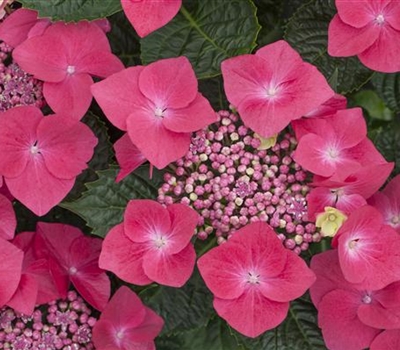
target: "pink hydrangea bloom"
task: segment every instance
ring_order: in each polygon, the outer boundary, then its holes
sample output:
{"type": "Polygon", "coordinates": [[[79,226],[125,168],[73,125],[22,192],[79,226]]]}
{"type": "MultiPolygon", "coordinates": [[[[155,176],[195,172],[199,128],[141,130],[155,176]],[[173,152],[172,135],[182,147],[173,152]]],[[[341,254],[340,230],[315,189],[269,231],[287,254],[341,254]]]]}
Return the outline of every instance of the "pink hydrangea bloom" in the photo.
{"type": "Polygon", "coordinates": [[[4,239],[9,240],[14,237],[15,231],[17,224],[16,216],[11,201],[7,198],[4,195],[0,194],[0,220],[1,224],[0,229],[0,239],[4,239]]]}
{"type": "Polygon", "coordinates": [[[188,59],[183,57],[160,60],[147,66],[134,66],[111,76],[103,81],[93,85],[92,89],[93,95],[108,118],[116,127],[127,131],[132,142],[153,165],[160,169],[184,155],[189,148],[191,133],[219,120],[209,103],[198,91],[198,83],[194,72],[188,59]]]}
{"type": "Polygon", "coordinates": [[[396,350],[400,349],[400,329],[395,329],[391,330],[386,330],[381,333],[374,339],[372,343],[371,342],[370,350],[396,350]]]}
{"type": "Polygon", "coordinates": [[[198,260],[198,266],[201,274],[207,286],[214,295],[214,307],[219,315],[227,321],[229,325],[244,335],[251,337],[256,337],[264,332],[277,326],[285,319],[289,308],[289,302],[301,296],[312,284],[315,280],[315,276],[302,259],[292,252],[284,248],[273,229],[263,222],[257,222],[248,225],[238,231],[225,243],[209,251],[198,260]]]}
{"type": "Polygon", "coordinates": [[[398,58],[400,55],[400,2],[396,0],[387,0],[383,1],[369,0],[360,1],[336,0],[336,5],[338,12],[334,17],[330,23],[328,31],[328,53],[333,56],[344,57],[357,55],[361,62],[366,66],[371,69],[387,73],[400,71],[400,62],[398,58]]]}
{"type": "Polygon", "coordinates": [[[126,16],[136,31],[138,35],[142,38],[167,24],[178,12],[182,4],[182,0],[121,0],[121,3],[126,16]]]}
{"type": "Polygon", "coordinates": [[[17,289],[21,276],[22,270],[22,266],[24,255],[23,251],[14,246],[13,244],[1,238],[0,239],[0,307],[4,306],[11,298],[17,289]]]}
{"type": "Polygon", "coordinates": [[[334,95],[325,78],[314,66],[303,61],[298,53],[284,41],[279,41],[259,49],[255,55],[243,55],[231,58],[223,61],[221,67],[224,80],[224,87],[228,99],[237,109],[243,120],[244,124],[263,137],[270,137],[284,129],[292,120],[298,119],[314,110],[334,95]]]}
{"type": "Polygon", "coordinates": [[[35,232],[24,232],[18,234],[12,242],[15,246],[24,252],[24,259],[22,269],[22,273],[20,282],[16,291],[7,303],[7,305],[13,308],[13,309],[26,315],[31,315],[36,305],[50,302],[60,297],[55,285],[52,275],[50,273],[49,263],[47,259],[37,257],[34,246],[35,232]]]}
{"type": "Polygon", "coordinates": [[[29,106],[14,108],[2,113],[0,120],[0,172],[4,177],[6,184],[12,195],[39,216],[44,215],[64,198],[74,185],[75,179],[87,166],[87,162],[91,159],[97,140],[92,131],[86,125],[71,118],[59,115],[53,115],[44,117],[38,108],[29,106]]]}
{"type": "Polygon", "coordinates": [[[110,282],[104,270],[98,267],[98,261],[102,244],[102,240],[92,237],[85,236],[79,229],[69,225],[41,222],[37,224],[37,241],[35,241],[38,257],[48,258],[50,265],[50,269],[57,288],[61,296],[65,297],[71,282],[81,296],[96,309],[103,310],[110,296],[110,282]]]}
{"type": "MultiPolygon", "coordinates": [[[[322,331],[325,342],[328,348],[332,350],[352,349],[357,350],[368,348],[375,337],[380,333],[381,329],[387,329],[398,328],[400,324],[400,282],[392,283],[383,289],[372,291],[359,284],[350,283],[344,277],[340,268],[338,250],[330,250],[314,256],[311,261],[311,268],[315,272],[317,279],[310,289],[311,300],[318,309],[318,323],[322,331]]],[[[380,350],[387,348],[374,348],[380,350]]]]}
{"type": "Polygon", "coordinates": [[[199,215],[192,209],[182,204],[175,204],[165,208],[159,203],[149,200],[133,200],[128,203],[124,216],[124,222],[114,227],[105,238],[99,261],[100,267],[113,272],[124,281],[139,285],[145,285],[153,282],[174,287],[180,287],[184,285],[193,272],[196,256],[193,246],[190,241],[194,234],[199,215]]]}
{"type": "Polygon", "coordinates": [[[400,175],[398,175],[390,181],[386,186],[383,191],[374,194],[368,201],[368,203],[380,211],[384,218],[384,222],[389,225],[393,227],[400,234],[400,175]]]}
{"type": "Polygon", "coordinates": [[[398,235],[394,229],[389,226],[384,224],[382,215],[374,208],[370,206],[363,206],[353,212],[337,233],[332,242],[332,246],[338,249],[339,261],[344,276],[350,283],[357,283],[367,289],[372,290],[380,289],[393,282],[400,280],[400,241],[398,235]]]}
{"type": "Polygon", "coordinates": [[[104,78],[123,69],[123,65],[117,57],[111,53],[110,45],[105,34],[96,24],[85,21],[67,24],[59,22],[48,27],[42,35],[33,37],[20,44],[13,52],[13,58],[23,70],[31,74],[36,78],[44,81],[43,92],[45,99],[55,113],[66,113],[73,118],[81,119],[88,109],[92,100],[90,87],[93,83],[92,76],[104,78]]]}
{"type": "Polygon", "coordinates": [[[117,291],[107,305],[93,328],[93,342],[97,350],[155,350],[154,339],[160,332],[164,324],[164,320],[152,310],[144,305],[136,294],[127,287],[122,285],[117,291]]]}

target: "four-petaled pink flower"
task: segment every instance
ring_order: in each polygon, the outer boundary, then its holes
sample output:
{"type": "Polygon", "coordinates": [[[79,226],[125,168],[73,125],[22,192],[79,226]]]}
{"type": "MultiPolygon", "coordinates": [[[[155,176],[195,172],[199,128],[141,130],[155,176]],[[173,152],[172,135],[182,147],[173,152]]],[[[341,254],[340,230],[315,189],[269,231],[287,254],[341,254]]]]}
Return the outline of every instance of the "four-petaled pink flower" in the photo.
{"type": "Polygon", "coordinates": [[[315,280],[315,276],[302,259],[294,253],[284,248],[273,229],[265,223],[258,222],[246,226],[235,232],[227,242],[209,251],[198,260],[198,266],[205,283],[214,295],[214,307],[219,315],[227,321],[229,325],[244,335],[251,337],[256,337],[264,332],[277,326],[285,319],[289,308],[289,302],[301,296],[312,284],[315,280]]]}
{"type": "Polygon", "coordinates": [[[153,165],[160,169],[181,157],[188,151],[192,132],[199,130],[212,123],[217,121],[217,116],[206,99],[198,91],[198,83],[190,63],[186,57],[160,60],[147,66],[136,66],[120,72],[92,86],[93,95],[108,118],[116,127],[127,131],[132,142],[153,165]]]}
{"type": "Polygon", "coordinates": [[[334,17],[330,23],[328,33],[328,53],[332,56],[345,57],[357,55],[361,62],[366,66],[371,69],[387,73],[400,71],[400,60],[398,59],[400,55],[400,2],[397,0],[387,0],[383,1],[369,0],[358,1],[340,0],[336,0],[336,5],[338,12],[334,17]]]}
{"type": "Polygon", "coordinates": [[[314,110],[334,95],[333,91],[322,74],[312,65],[303,61],[298,53],[284,41],[279,41],[259,49],[255,55],[243,55],[224,60],[221,65],[224,81],[224,86],[228,101],[236,107],[245,124],[262,137],[270,137],[281,131],[293,120],[298,119],[314,110]]]}
{"type": "Polygon", "coordinates": [[[174,204],[165,208],[157,202],[149,200],[133,200],[128,203],[124,216],[124,222],[114,227],[107,235],[104,241],[99,261],[100,267],[115,273],[119,277],[127,282],[139,285],[145,285],[154,282],[168,286],[179,287],[183,286],[190,277],[193,271],[196,255],[193,246],[190,241],[194,234],[198,219],[198,214],[192,209],[182,204],[174,204]]]}
{"type": "Polygon", "coordinates": [[[40,216],[45,214],[65,197],[74,185],[76,176],[80,174],[87,166],[87,162],[91,159],[97,140],[90,128],[84,124],[71,118],[59,115],[52,115],[44,117],[38,108],[29,106],[14,108],[2,113],[0,120],[0,174],[4,176],[5,181],[12,195],[20,201],[36,214],[40,216]]]}
{"type": "MultiPolygon", "coordinates": [[[[386,286],[382,289],[376,290],[371,290],[360,284],[352,284],[344,278],[339,262],[338,250],[330,250],[314,256],[311,261],[311,268],[317,276],[317,280],[310,288],[311,299],[318,310],[318,323],[323,335],[327,347],[332,350],[352,349],[361,350],[369,347],[376,336],[384,329],[400,328],[400,282],[396,282],[386,286]]],[[[371,347],[371,349],[379,350],[390,349],[385,347],[371,347]]]]}
{"type": "Polygon", "coordinates": [[[20,44],[13,52],[13,58],[23,70],[31,74],[36,78],[44,81],[43,92],[45,99],[54,112],[66,114],[75,119],[81,119],[88,109],[92,100],[90,87],[93,83],[92,76],[104,78],[123,69],[123,65],[117,57],[112,54],[108,40],[104,32],[95,23],[84,21],[69,24],[58,22],[48,27],[42,35],[33,37],[20,44]]]}
{"type": "Polygon", "coordinates": [[[155,350],[154,339],[160,332],[164,324],[164,320],[152,310],[144,305],[137,295],[126,286],[122,286],[117,291],[107,305],[93,328],[93,343],[97,350],[155,350]]]}
{"type": "Polygon", "coordinates": [[[368,201],[369,204],[379,210],[379,212],[383,215],[385,223],[391,226],[400,234],[400,175],[398,175],[390,181],[386,186],[383,191],[375,193],[368,201]]]}
{"type": "Polygon", "coordinates": [[[399,236],[393,228],[384,224],[382,215],[373,207],[366,205],[354,211],[336,234],[332,242],[332,246],[338,249],[339,262],[344,276],[349,282],[358,284],[366,289],[373,290],[380,289],[393,282],[400,280],[400,243],[399,236]]]}
{"type": "Polygon", "coordinates": [[[36,250],[38,258],[43,258],[48,259],[51,273],[58,291],[63,298],[66,297],[69,286],[71,282],[79,294],[90,304],[95,308],[99,310],[103,310],[108,301],[111,292],[110,287],[110,281],[105,271],[98,267],[98,261],[102,244],[102,240],[92,237],[85,236],[79,229],[69,225],[54,223],[47,223],[41,222],[37,224],[36,250]]]}
{"type": "Polygon", "coordinates": [[[182,4],[182,0],[121,0],[122,7],[128,19],[136,31],[138,35],[142,38],[167,24],[178,12],[182,4]]]}

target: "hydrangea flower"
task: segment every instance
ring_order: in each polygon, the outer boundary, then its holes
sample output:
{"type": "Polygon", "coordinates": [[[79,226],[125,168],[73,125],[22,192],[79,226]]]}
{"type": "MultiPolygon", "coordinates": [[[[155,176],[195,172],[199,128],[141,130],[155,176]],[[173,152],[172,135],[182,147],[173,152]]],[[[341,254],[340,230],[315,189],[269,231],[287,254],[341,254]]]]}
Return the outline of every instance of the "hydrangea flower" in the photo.
{"type": "Polygon", "coordinates": [[[344,57],[357,55],[361,62],[366,66],[371,69],[387,73],[400,71],[400,63],[398,59],[400,52],[400,3],[396,0],[379,1],[371,0],[358,1],[336,0],[336,5],[338,12],[334,17],[330,23],[328,31],[328,53],[333,56],[344,57]]]}
{"type": "Polygon", "coordinates": [[[196,257],[195,251],[191,242],[198,219],[198,216],[194,210],[181,204],[176,204],[164,209],[159,203],[149,200],[133,200],[128,203],[124,216],[124,222],[114,227],[107,235],[104,241],[99,261],[99,267],[114,272],[117,276],[127,282],[139,285],[145,285],[154,282],[169,286],[178,287],[183,286],[192,274],[196,257]]]}
{"type": "Polygon", "coordinates": [[[57,288],[62,298],[66,295],[71,282],[80,295],[91,305],[98,310],[103,310],[110,296],[110,282],[104,270],[101,269],[98,262],[102,244],[102,240],[92,237],[85,236],[79,229],[69,225],[41,222],[37,224],[37,235],[36,246],[38,257],[48,258],[50,270],[57,288]]]}
{"type": "Polygon", "coordinates": [[[49,106],[57,113],[66,113],[74,119],[81,119],[88,109],[92,100],[90,87],[93,83],[92,76],[104,78],[123,69],[123,65],[118,58],[111,53],[110,45],[104,32],[95,23],[84,21],[66,24],[61,22],[53,24],[46,29],[42,35],[29,38],[13,50],[13,58],[23,70],[31,74],[36,78],[44,81],[43,94],[49,106]]]}
{"type": "Polygon", "coordinates": [[[121,4],[126,16],[136,31],[138,35],[142,38],[167,24],[178,12],[182,4],[182,0],[121,0],[121,4]]]}
{"type": "Polygon", "coordinates": [[[155,350],[154,339],[160,332],[164,324],[164,320],[152,310],[144,305],[136,294],[127,287],[122,285],[117,291],[109,302],[96,323],[93,330],[93,342],[97,350],[126,350],[130,349],[151,350],[155,350]]]}
{"type": "Polygon", "coordinates": [[[209,251],[198,260],[199,270],[207,286],[214,295],[214,307],[220,317],[226,320],[230,326],[246,336],[256,337],[264,332],[277,326],[284,320],[287,314],[290,301],[299,297],[315,282],[315,276],[302,259],[292,252],[283,247],[272,228],[264,223],[258,222],[250,224],[239,230],[225,243],[209,251]]]}
{"type": "Polygon", "coordinates": [[[93,95],[108,118],[115,126],[122,130],[126,130],[132,142],[153,165],[160,169],[184,155],[188,150],[192,133],[216,121],[217,118],[209,103],[198,91],[198,83],[188,58],[182,57],[160,60],[146,66],[138,66],[132,67],[113,75],[101,82],[94,84],[92,88],[93,95]]]}
{"type": "Polygon", "coordinates": [[[224,80],[224,87],[229,102],[237,109],[243,120],[244,124],[262,137],[269,137],[281,131],[292,121],[312,112],[322,104],[335,95],[323,75],[312,65],[303,61],[298,53],[284,41],[279,41],[259,49],[255,55],[243,55],[231,58],[222,62],[221,67],[224,80]]]}
{"type": "Polygon", "coordinates": [[[76,176],[80,174],[87,166],[87,162],[91,159],[97,140],[93,133],[86,125],[71,118],[59,115],[43,116],[40,110],[35,107],[26,106],[10,109],[2,114],[0,120],[0,174],[4,176],[5,181],[11,194],[39,216],[44,215],[64,198],[74,185],[76,176]]]}
{"type": "Polygon", "coordinates": [[[383,191],[375,193],[368,201],[368,203],[377,209],[383,215],[385,224],[392,226],[400,234],[400,200],[399,196],[400,192],[400,175],[398,175],[390,181],[385,187],[383,191]]]}

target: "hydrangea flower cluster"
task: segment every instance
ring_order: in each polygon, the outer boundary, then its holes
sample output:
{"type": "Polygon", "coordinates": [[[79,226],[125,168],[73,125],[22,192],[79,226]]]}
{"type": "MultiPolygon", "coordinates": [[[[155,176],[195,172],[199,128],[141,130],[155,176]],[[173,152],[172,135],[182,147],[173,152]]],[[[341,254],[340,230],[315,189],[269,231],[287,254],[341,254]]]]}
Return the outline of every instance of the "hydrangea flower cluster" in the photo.
{"type": "Polygon", "coordinates": [[[29,350],[54,350],[58,349],[69,350],[90,350],[95,348],[92,342],[92,330],[97,320],[97,316],[93,309],[74,291],[69,291],[66,298],[51,302],[35,309],[32,315],[25,315],[18,312],[9,307],[3,307],[0,311],[0,349],[29,350]]]}
{"type": "Polygon", "coordinates": [[[306,196],[310,189],[308,185],[311,175],[292,159],[297,141],[293,134],[287,133],[278,138],[262,139],[242,124],[238,115],[225,111],[219,111],[219,123],[211,125],[208,129],[197,132],[192,138],[190,148],[186,155],[173,164],[174,173],[164,173],[165,182],[159,189],[158,201],[163,204],[182,203],[193,207],[201,216],[198,225],[197,237],[203,240],[215,232],[219,244],[223,242],[237,230],[251,222],[260,221],[266,222],[279,232],[278,236],[288,249],[293,249],[297,254],[308,249],[309,243],[320,241],[321,236],[316,230],[315,225],[308,220],[306,196]]]}

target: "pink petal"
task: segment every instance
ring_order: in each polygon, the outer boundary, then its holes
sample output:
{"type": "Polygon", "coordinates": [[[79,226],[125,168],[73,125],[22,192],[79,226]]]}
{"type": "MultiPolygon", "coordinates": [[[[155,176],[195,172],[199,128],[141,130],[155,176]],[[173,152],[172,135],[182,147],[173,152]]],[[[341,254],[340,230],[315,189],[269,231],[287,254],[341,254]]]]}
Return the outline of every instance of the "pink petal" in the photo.
{"type": "MultiPolygon", "coordinates": [[[[314,110],[306,115],[304,117],[311,118],[324,117],[329,116],[334,114],[339,110],[347,109],[346,108],[347,104],[347,100],[344,96],[339,94],[335,94],[334,96],[322,104],[314,110]]],[[[296,131],[296,135],[297,137],[297,133],[296,131]]]]}
{"type": "Polygon", "coordinates": [[[168,130],[164,127],[161,121],[156,119],[157,117],[150,118],[147,110],[137,110],[128,117],[127,122],[128,133],[132,141],[150,162],[159,169],[166,167],[167,165],[183,156],[189,149],[191,138],[190,133],[175,133],[168,130]]]}
{"type": "Polygon", "coordinates": [[[383,307],[378,303],[373,303],[371,304],[364,304],[360,305],[358,309],[357,314],[361,322],[368,326],[380,329],[393,329],[400,328],[400,306],[396,309],[387,309],[383,307]]]}
{"type": "Polygon", "coordinates": [[[182,0],[162,0],[157,2],[147,1],[139,1],[121,0],[121,3],[126,16],[136,31],[138,35],[142,38],[167,24],[178,12],[182,4],[182,0]]]}
{"type": "Polygon", "coordinates": [[[47,18],[41,18],[43,19],[38,19],[33,27],[29,30],[28,37],[29,38],[31,38],[37,36],[42,36],[45,31],[51,24],[52,22],[47,18]]]}
{"type": "Polygon", "coordinates": [[[37,12],[30,10],[21,8],[16,10],[6,18],[3,21],[0,26],[0,39],[6,43],[10,46],[15,48],[27,39],[28,34],[31,28],[36,24],[37,20],[37,12]]]}
{"type": "Polygon", "coordinates": [[[55,83],[63,81],[67,76],[68,60],[65,47],[59,38],[55,38],[39,36],[35,36],[25,41],[14,50],[12,55],[15,62],[25,71],[32,75],[36,78],[47,82],[51,82],[55,83]]]}
{"type": "Polygon", "coordinates": [[[161,252],[155,251],[155,248],[146,252],[143,258],[143,268],[146,275],[151,279],[160,284],[173,287],[182,287],[189,279],[193,271],[196,259],[196,254],[192,244],[190,243],[178,253],[174,254],[169,254],[161,252]]]}
{"type": "Polygon", "coordinates": [[[31,315],[33,312],[37,302],[38,284],[35,277],[31,275],[27,274],[22,274],[18,287],[16,291],[13,295],[11,299],[7,303],[7,305],[17,311],[22,313],[26,315],[31,315]]]}
{"type": "Polygon", "coordinates": [[[392,179],[387,185],[383,191],[383,192],[388,198],[390,202],[394,212],[400,215],[400,200],[399,196],[400,190],[400,175],[398,175],[392,179]]]}
{"type": "Polygon", "coordinates": [[[147,250],[146,245],[134,243],[126,237],[124,233],[123,224],[119,224],[109,231],[103,243],[102,250],[99,259],[99,267],[112,272],[116,274],[118,277],[127,282],[139,285],[145,285],[154,282],[146,276],[142,267],[143,257],[147,250]]]}
{"type": "MultiPolygon", "coordinates": [[[[167,108],[178,109],[188,107],[194,100],[198,94],[198,83],[193,69],[189,60],[183,56],[175,58],[163,59],[155,62],[145,67],[140,74],[139,79],[139,88],[143,95],[154,103],[156,107],[163,109],[167,108]]],[[[148,4],[145,6],[152,6],[148,4]]]]}
{"type": "Polygon", "coordinates": [[[357,56],[363,64],[369,68],[378,71],[388,73],[396,72],[400,71],[400,63],[398,59],[400,52],[400,31],[394,29],[389,25],[384,25],[380,31],[380,34],[376,41],[368,48],[357,56]]]}
{"type": "Polygon", "coordinates": [[[338,289],[330,292],[324,296],[322,300],[319,304],[319,312],[318,317],[319,325],[322,329],[322,333],[327,347],[332,350],[351,349],[360,349],[368,348],[374,338],[381,330],[370,327],[364,324],[358,319],[357,312],[358,307],[361,302],[359,293],[342,290],[338,289]]]}
{"type": "MultiPolygon", "coordinates": [[[[389,164],[393,167],[393,163],[387,163],[381,153],[377,150],[372,141],[366,138],[356,146],[346,150],[345,153],[346,157],[353,159],[360,163],[363,166],[365,166],[389,164]]],[[[353,171],[350,170],[346,173],[353,173],[361,169],[353,169],[353,171]]]]}
{"type": "Polygon", "coordinates": [[[340,19],[350,26],[357,28],[362,28],[368,24],[374,19],[371,13],[373,9],[371,7],[369,1],[356,1],[350,2],[347,0],[336,0],[335,3],[340,19]]]}
{"type": "Polygon", "coordinates": [[[0,282],[0,305],[2,306],[6,304],[10,299],[13,295],[17,289],[21,276],[22,266],[24,254],[21,250],[17,248],[12,244],[0,238],[0,282]]]}
{"type": "Polygon", "coordinates": [[[45,82],[43,86],[43,93],[46,101],[55,113],[65,115],[76,120],[80,120],[88,110],[92,100],[92,95],[89,87],[94,83],[89,74],[73,74],[68,76],[62,81],[57,83],[45,82]]]}
{"type": "Polygon", "coordinates": [[[104,33],[107,33],[111,31],[111,25],[107,18],[102,18],[100,19],[94,20],[93,23],[97,25],[104,33]]]}
{"type": "Polygon", "coordinates": [[[338,200],[336,204],[336,208],[348,215],[349,215],[357,209],[367,204],[366,200],[360,195],[358,194],[353,194],[347,195],[345,194],[338,197],[338,200]]]}
{"type": "Polygon", "coordinates": [[[77,73],[87,73],[94,76],[103,78],[107,77],[124,69],[124,66],[120,60],[116,56],[109,52],[104,51],[92,51],[87,54],[78,60],[80,61],[76,63],[76,69],[77,73]]]}
{"type": "Polygon", "coordinates": [[[36,130],[37,126],[43,117],[42,113],[38,108],[29,106],[18,107],[13,108],[3,113],[0,119],[0,173],[6,177],[16,177],[22,174],[31,158],[30,148],[37,141],[36,130]]]}
{"type": "Polygon", "coordinates": [[[373,341],[370,346],[370,350],[383,350],[381,349],[390,350],[398,350],[400,347],[400,329],[395,329],[397,330],[386,330],[379,334],[373,341]]]}
{"type": "Polygon", "coordinates": [[[187,107],[179,109],[166,109],[165,116],[162,121],[164,126],[169,130],[176,132],[191,132],[199,130],[217,121],[218,118],[207,99],[198,93],[194,100],[187,107]]]}
{"type": "Polygon", "coordinates": [[[14,236],[17,224],[16,217],[11,201],[4,196],[0,194],[0,220],[1,224],[0,229],[0,239],[4,239],[9,240],[13,238],[14,236]]]}
{"type": "Polygon", "coordinates": [[[84,124],[65,116],[52,115],[45,118],[41,121],[37,129],[38,146],[46,165],[47,169],[56,177],[62,179],[69,179],[74,178],[87,168],[87,162],[93,157],[94,148],[97,144],[97,139],[89,127],[84,124]]]}
{"type": "Polygon", "coordinates": [[[124,215],[124,231],[126,236],[132,241],[138,243],[142,243],[147,242],[153,238],[153,235],[170,233],[171,227],[171,220],[167,209],[157,202],[152,200],[130,200],[127,206],[124,215]]]}
{"type": "Polygon", "coordinates": [[[268,278],[260,283],[260,291],[268,299],[279,302],[285,302],[293,300],[304,294],[311,285],[315,282],[316,278],[315,274],[309,269],[304,260],[291,251],[288,251],[286,264],[282,271],[279,275],[272,278],[268,278]]]}
{"type": "Polygon", "coordinates": [[[366,50],[373,45],[379,36],[380,30],[372,23],[362,28],[358,28],[345,24],[338,15],[335,15],[329,25],[328,32],[328,51],[329,55],[337,57],[346,57],[356,55],[366,50]]]}
{"type": "Polygon", "coordinates": [[[242,334],[246,336],[254,338],[260,335],[266,331],[274,328],[280,324],[286,318],[289,307],[289,303],[283,303],[272,301],[266,298],[260,293],[253,289],[236,299],[230,300],[214,298],[214,307],[219,316],[226,320],[230,326],[242,334]]]}
{"type": "Polygon", "coordinates": [[[54,177],[46,168],[43,158],[39,156],[29,160],[23,173],[17,177],[13,178],[6,178],[6,182],[9,189],[13,196],[37,215],[40,216],[44,215],[54,207],[61,202],[63,198],[67,195],[72,188],[75,182],[75,179],[71,179],[65,180],[54,177]]]}
{"type": "Polygon", "coordinates": [[[311,190],[311,192],[307,195],[308,217],[311,220],[315,220],[316,214],[324,212],[324,208],[328,206],[334,208],[336,200],[336,195],[332,193],[330,189],[322,187],[318,187],[311,190]]]}
{"type": "Polygon", "coordinates": [[[128,68],[113,75],[102,81],[91,86],[91,90],[94,97],[104,112],[111,123],[121,130],[127,130],[126,119],[127,121],[128,116],[146,104],[146,100],[139,90],[138,81],[140,72],[145,68],[142,65],[128,68]]]}
{"type": "Polygon", "coordinates": [[[385,14],[385,18],[392,27],[397,30],[400,31],[400,4],[396,1],[390,1],[387,5],[384,10],[385,14]]]}
{"type": "Polygon", "coordinates": [[[121,138],[114,143],[114,149],[116,158],[118,163],[121,168],[117,176],[116,181],[117,183],[123,179],[145,162],[146,162],[146,159],[136,146],[132,142],[129,137],[129,136],[126,132],[121,138]]]}

